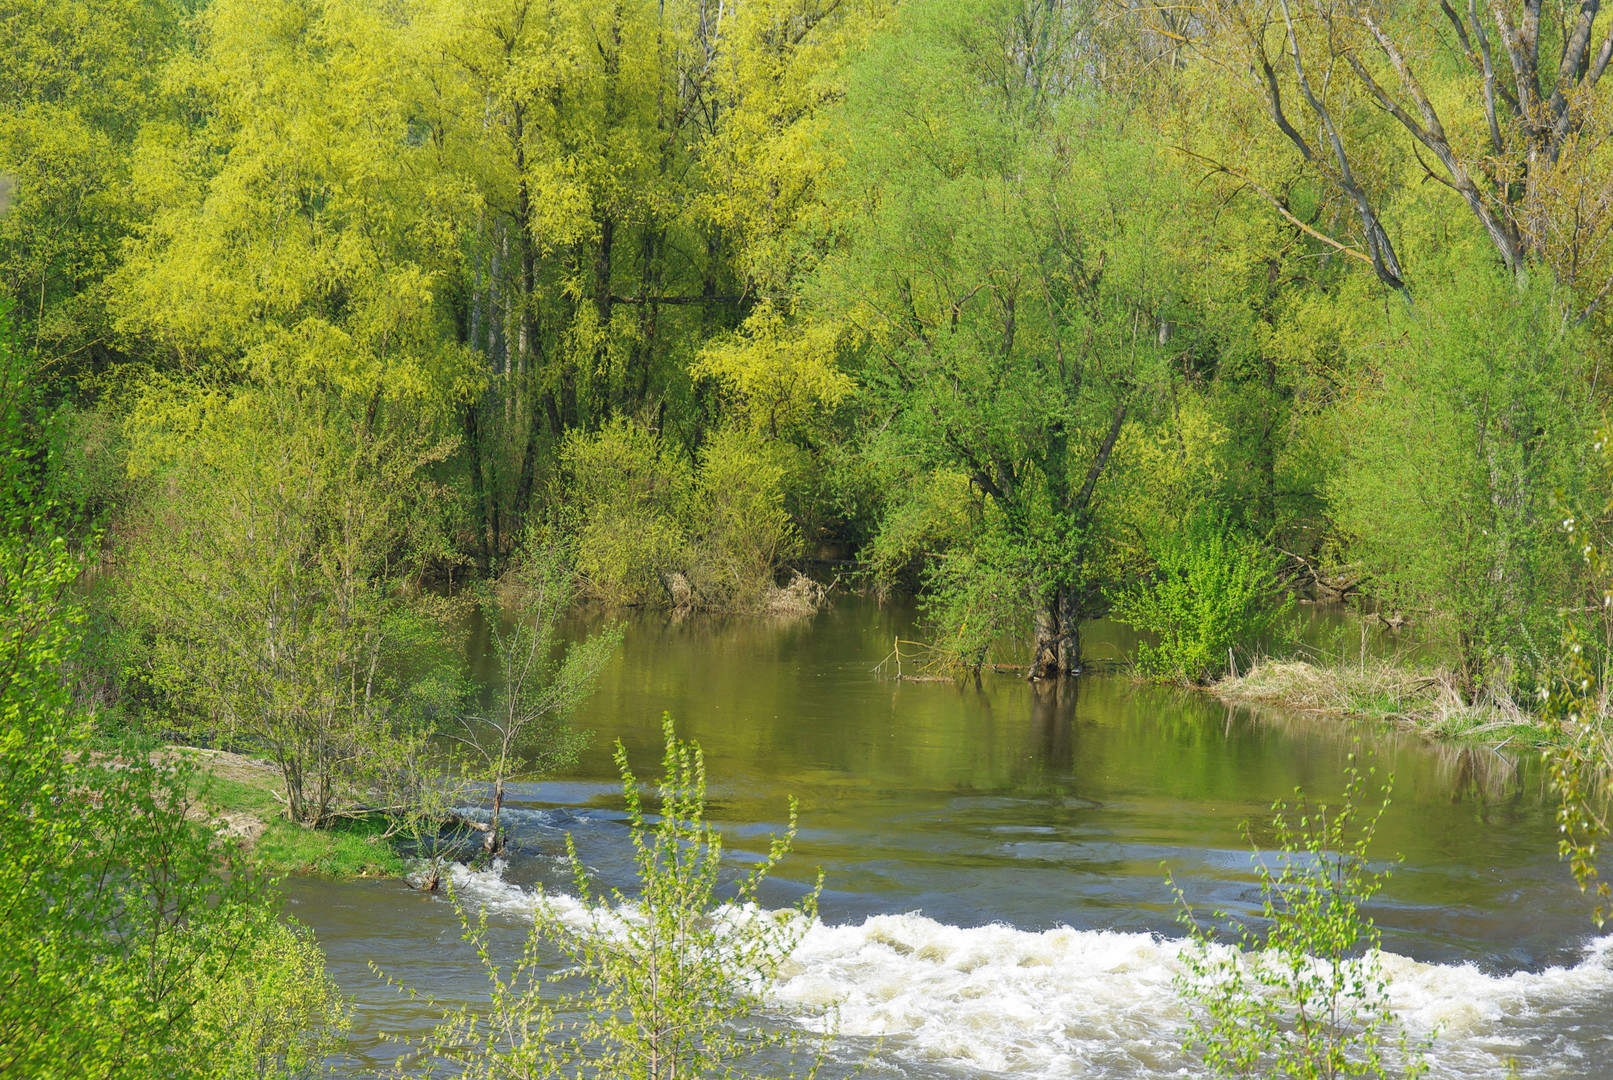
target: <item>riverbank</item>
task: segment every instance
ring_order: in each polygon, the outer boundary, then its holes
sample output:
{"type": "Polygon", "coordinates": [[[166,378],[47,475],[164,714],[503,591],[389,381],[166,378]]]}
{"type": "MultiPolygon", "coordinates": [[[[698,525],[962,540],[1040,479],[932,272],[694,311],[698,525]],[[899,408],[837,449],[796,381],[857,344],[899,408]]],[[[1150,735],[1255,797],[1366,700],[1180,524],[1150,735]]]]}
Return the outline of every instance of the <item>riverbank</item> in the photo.
{"type": "Polygon", "coordinates": [[[1485,700],[1471,704],[1464,702],[1449,670],[1413,668],[1384,659],[1368,658],[1358,664],[1319,665],[1303,660],[1261,658],[1246,672],[1227,676],[1207,687],[1212,694],[1230,703],[1271,705],[1299,711],[1392,723],[1433,739],[1470,740],[1534,747],[1547,743],[1550,734],[1535,717],[1510,700],[1485,700]]]}
{"type": "Polygon", "coordinates": [[[314,830],[302,827],[284,817],[275,793],[280,787],[280,776],[271,764],[248,756],[224,751],[172,746],[162,752],[181,756],[197,765],[199,781],[197,795],[206,815],[219,824],[222,833],[240,840],[254,863],[271,874],[316,874],[345,878],[374,877],[402,877],[408,866],[392,844],[382,822],[362,820],[342,823],[330,829],[314,830]]]}

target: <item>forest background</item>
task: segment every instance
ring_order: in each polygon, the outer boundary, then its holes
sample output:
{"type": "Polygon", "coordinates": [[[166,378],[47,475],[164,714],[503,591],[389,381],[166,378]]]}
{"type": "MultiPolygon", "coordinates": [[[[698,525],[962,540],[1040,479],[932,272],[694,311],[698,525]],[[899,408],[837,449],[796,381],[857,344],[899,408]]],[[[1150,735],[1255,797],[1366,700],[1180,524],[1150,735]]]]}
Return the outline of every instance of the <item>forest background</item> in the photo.
{"type": "MultiPolygon", "coordinates": [[[[65,732],[36,766],[69,777],[84,748],[128,734],[253,748],[281,770],[288,817],[311,827],[428,800],[421,750],[465,709],[447,654],[465,596],[553,620],[553,598],[747,615],[812,608],[825,567],[922,598],[936,665],[965,673],[1007,661],[1042,679],[1080,670],[1082,622],[1113,614],[1152,635],[1140,672],[1210,683],[1280,639],[1285,594],[1351,599],[1390,627],[1413,626],[1438,685],[1473,730],[1498,715],[1573,744],[1558,773],[1585,851],[1601,830],[1603,680],[1613,629],[1601,548],[1612,525],[1603,372],[1613,329],[1613,95],[1600,84],[1613,53],[1613,17],[1582,4],[1220,0],[1182,6],[1101,0],[9,0],[0,11],[0,252],[9,639],[27,664],[16,708],[65,732]],[[65,614],[48,625],[27,620],[45,595],[65,614]]],[[[600,642],[538,681],[560,695],[509,709],[552,735],[600,642]]]]}

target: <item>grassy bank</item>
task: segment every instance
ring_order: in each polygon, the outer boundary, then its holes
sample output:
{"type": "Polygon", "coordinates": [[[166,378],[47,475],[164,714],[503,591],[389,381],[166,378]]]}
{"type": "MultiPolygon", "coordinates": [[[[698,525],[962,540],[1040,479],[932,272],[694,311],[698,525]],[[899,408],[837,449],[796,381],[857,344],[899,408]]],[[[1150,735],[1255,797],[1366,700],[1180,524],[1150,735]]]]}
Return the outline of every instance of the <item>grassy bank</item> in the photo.
{"type": "Polygon", "coordinates": [[[1232,702],[1277,705],[1292,709],[1394,723],[1434,739],[1471,739],[1518,746],[1541,745],[1548,734],[1538,720],[1512,700],[1482,699],[1474,704],[1464,702],[1449,671],[1438,668],[1418,668],[1386,659],[1368,658],[1361,663],[1319,664],[1304,660],[1261,658],[1244,674],[1224,677],[1209,688],[1215,695],[1232,702]]]}
{"type": "Polygon", "coordinates": [[[344,877],[399,877],[405,872],[406,864],[385,834],[385,824],[378,820],[355,820],[327,830],[310,830],[285,819],[275,793],[280,787],[279,774],[267,763],[242,755],[218,751],[172,747],[169,752],[181,754],[198,764],[200,780],[198,795],[209,813],[221,823],[225,832],[241,839],[258,865],[272,873],[313,873],[344,877]]]}

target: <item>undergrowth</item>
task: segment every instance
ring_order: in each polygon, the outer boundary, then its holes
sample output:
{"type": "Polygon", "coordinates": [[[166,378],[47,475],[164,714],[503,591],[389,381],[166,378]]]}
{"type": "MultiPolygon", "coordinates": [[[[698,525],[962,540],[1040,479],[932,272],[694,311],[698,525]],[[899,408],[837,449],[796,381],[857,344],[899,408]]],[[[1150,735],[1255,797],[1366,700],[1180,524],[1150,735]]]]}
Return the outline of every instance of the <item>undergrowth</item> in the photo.
{"type": "Polygon", "coordinates": [[[1489,693],[1468,704],[1459,692],[1456,674],[1446,668],[1409,666],[1402,659],[1367,657],[1360,661],[1334,664],[1298,659],[1258,658],[1247,672],[1222,678],[1211,687],[1221,698],[1265,702],[1301,710],[1345,715],[1406,725],[1429,737],[1513,741],[1515,746],[1540,745],[1548,739],[1548,730],[1525,708],[1509,697],[1489,693]]]}
{"type": "Polygon", "coordinates": [[[251,845],[251,857],[260,868],[272,874],[313,873],[337,877],[403,876],[408,866],[387,836],[388,824],[380,815],[340,822],[327,829],[308,829],[285,818],[281,804],[274,796],[277,776],[265,769],[260,777],[245,769],[234,770],[234,775],[225,775],[215,767],[203,773],[202,801],[216,814],[260,820],[263,828],[251,845]]]}

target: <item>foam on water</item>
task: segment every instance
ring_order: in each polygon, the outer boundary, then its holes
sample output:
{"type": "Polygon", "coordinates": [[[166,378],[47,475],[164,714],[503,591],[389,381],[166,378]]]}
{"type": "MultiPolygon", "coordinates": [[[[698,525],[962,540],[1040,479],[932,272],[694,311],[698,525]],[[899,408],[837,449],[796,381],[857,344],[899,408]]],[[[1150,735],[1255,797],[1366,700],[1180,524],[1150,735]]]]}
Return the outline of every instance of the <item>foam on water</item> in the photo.
{"type": "MultiPolygon", "coordinates": [[[[962,928],[911,914],[873,916],[856,925],[812,924],[770,996],[780,1005],[836,1006],[841,1035],[882,1039],[878,1056],[969,1076],[992,1074],[1032,1078],[1178,1076],[1188,1072],[1180,1047],[1186,1014],[1171,985],[1180,968],[1181,943],[1147,934],[1057,929],[1029,932],[1002,925],[962,928]]],[[[1579,964],[1533,972],[1491,975],[1472,965],[1426,964],[1394,954],[1382,955],[1393,1005],[1415,1037],[1438,1031],[1430,1061],[1435,1077],[1492,1077],[1504,1074],[1508,1058],[1516,1057],[1524,1076],[1585,1077],[1613,1074],[1601,1064],[1613,1048],[1613,1015],[1607,1004],[1613,990],[1612,935],[1591,943],[1579,964]]],[[[530,914],[535,897],[491,871],[472,872],[458,866],[451,873],[456,896],[499,913],[530,914]]],[[[574,898],[550,895],[543,901],[571,925],[586,926],[590,912],[574,898]]]]}

